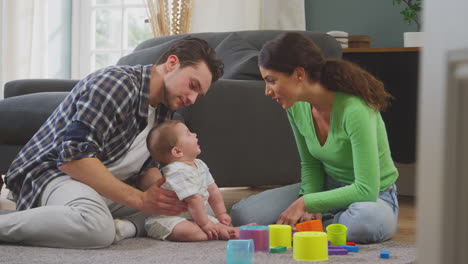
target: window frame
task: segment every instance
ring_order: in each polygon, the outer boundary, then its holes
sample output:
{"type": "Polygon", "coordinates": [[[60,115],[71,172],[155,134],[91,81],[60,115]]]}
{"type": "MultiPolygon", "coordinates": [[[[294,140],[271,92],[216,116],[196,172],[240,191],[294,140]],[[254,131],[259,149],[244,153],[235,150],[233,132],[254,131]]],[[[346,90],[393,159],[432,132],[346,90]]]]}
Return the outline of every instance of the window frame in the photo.
{"type": "Polygon", "coordinates": [[[128,3],[124,0],[120,0],[119,3],[113,4],[95,4],[95,0],[82,0],[78,1],[72,1],[72,42],[71,77],[75,79],[80,79],[84,77],[95,70],[96,55],[106,53],[110,54],[120,53],[119,58],[131,52],[133,50],[127,49],[128,43],[128,15],[129,9],[134,8],[145,8],[145,4],[144,0],[141,0],[141,4],[132,3],[128,3]],[[106,8],[120,9],[121,13],[121,24],[122,32],[119,43],[119,49],[98,49],[94,47],[95,43],[95,30],[96,26],[92,21],[96,21],[94,17],[97,9],[101,9],[106,8]]]}

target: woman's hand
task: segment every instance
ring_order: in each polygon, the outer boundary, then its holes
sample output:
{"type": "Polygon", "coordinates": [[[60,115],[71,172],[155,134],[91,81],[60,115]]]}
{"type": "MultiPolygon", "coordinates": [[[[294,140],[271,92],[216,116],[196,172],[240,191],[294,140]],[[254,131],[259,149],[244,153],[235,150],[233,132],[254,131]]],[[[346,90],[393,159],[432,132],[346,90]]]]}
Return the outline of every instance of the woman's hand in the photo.
{"type": "Polygon", "coordinates": [[[280,216],[276,223],[277,224],[281,224],[294,226],[298,221],[306,212],[305,204],[304,202],[304,198],[300,197],[283,212],[280,216]]]}
{"type": "Polygon", "coordinates": [[[300,217],[300,222],[303,222],[313,220],[322,219],[322,214],[320,213],[311,213],[305,212],[301,218],[300,217]]]}

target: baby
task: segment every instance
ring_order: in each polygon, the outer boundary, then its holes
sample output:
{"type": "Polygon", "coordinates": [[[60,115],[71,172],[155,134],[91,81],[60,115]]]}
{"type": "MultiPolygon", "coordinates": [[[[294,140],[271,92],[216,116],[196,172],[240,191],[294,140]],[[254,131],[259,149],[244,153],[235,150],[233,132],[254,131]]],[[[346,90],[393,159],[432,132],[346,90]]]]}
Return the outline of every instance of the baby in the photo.
{"type": "MultiPolygon", "coordinates": [[[[162,215],[155,215],[148,218],[145,223],[145,228],[149,236],[156,239],[176,241],[202,241],[216,239],[228,240],[238,238],[238,228],[231,227],[231,218],[227,213],[221,193],[214,180],[206,164],[201,160],[196,158],[201,152],[196,133],[191,133],[184,123],[176,120],[171,120],[154,127],[149,133],[147,139],[147,146],[152,158],[160,163],[162,167],[161,171],[166,181],[161,187],[175,192],[179,199],[187,203],[188,211],[176,216],[162,215]]],[[[140,185],[148,187],[157,181],[158,177],[148,172],[140,181],[140,185]]],[[[120,220],[116,220],[116,237],[120,235],[119,224],[120,220]]],[[[123,238],[116,239],[117,241],[123,238]]]]}

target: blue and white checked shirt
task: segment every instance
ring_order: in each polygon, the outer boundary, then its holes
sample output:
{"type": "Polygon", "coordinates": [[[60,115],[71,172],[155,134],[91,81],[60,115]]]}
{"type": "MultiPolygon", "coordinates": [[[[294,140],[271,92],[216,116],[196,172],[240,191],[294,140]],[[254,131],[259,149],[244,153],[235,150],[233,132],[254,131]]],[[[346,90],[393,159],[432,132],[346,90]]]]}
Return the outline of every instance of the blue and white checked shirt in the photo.
{"type": "MultiPolygon", "coordinates": [[[[50,180],[56,177],[66,175],[57,168],[67,162],[88,157],[98,158],[106,167],[121,158],[128,150],[136,137],[147,125],[149,100],[149,88],[151,65],[138,66],[111,66],[92,73],[78,83],[27,144],[23,148],[11,165],[5,177],[7,185],[17,203],[17,210],[29,209],[37,206],[42,191],[50,180]]],[[[156,106],[155,125],[159,123],[172,118],[173,112],[163,105],[156,106]]],[[[136,178],[150,168],[156,166],[156,162],[148,158],[138,175],[130,175],[126,182],[134,182],[136,178]]]]}

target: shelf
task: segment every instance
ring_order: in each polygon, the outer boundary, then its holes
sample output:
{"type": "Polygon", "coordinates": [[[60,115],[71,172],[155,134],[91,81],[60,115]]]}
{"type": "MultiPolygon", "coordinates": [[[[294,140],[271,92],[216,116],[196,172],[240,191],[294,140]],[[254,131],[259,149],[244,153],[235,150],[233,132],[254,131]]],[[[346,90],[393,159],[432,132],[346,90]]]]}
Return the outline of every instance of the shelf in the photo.
{"type": "Polygon", "coordinates": [[[420,51],[421,48],[417,47],[402,47],[400,48],[345,48],[342,50],[344,54],[345,53],[363,53],[382,52],[416,52],[420,51]]]}
{"type": "Polygon", "coordinates": [[[343,50],[343,59],[357,64],[375,76],[383,82],[387,91],[394,96],[389,109],[381,114],[386,126],[392,156],[394,160],[399,163],[414,163],[416,159],[416,128],[418,97],[418,85],[420,48],[414,47],[409,48],[352,48],[343,50]]]}

